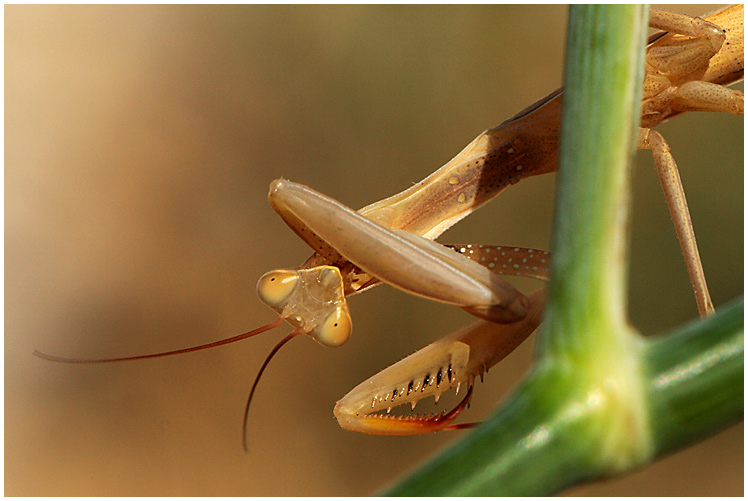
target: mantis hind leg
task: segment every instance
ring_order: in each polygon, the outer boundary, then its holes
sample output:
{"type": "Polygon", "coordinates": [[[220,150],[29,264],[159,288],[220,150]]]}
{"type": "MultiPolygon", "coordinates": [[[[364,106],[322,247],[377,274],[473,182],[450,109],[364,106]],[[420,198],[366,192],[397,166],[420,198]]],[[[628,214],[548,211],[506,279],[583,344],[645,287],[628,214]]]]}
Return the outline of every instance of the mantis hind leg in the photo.
{"type": "Polygon", "coordinates": [[[714,312],[714,307],[709,292],[686,199],[685,194],[676,163],[668,145],[660,133],[649,129],[642,128],[639,133],[638,148],[652,150],[661,183],[686,263],[689,275],[694,291],[700,315],[703,317],[714,312]]]}

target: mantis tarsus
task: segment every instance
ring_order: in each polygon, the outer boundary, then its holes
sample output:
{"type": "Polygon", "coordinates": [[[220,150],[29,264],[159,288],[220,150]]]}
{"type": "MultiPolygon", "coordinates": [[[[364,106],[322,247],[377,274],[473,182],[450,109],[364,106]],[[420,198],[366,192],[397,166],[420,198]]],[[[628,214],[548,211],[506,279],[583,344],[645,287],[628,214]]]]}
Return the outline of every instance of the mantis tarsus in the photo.
{"type": "MultiPolygon", "coordinates": [[[[415,434],[447,429],[470,400],[474,378],[504,357],[534,331],[541,320],[544,296],[542,290],[525,296],[492,272],[501,270],[547,279],[547,254],[527,249],[484,246],[447,249],[433,242],[442,232],[523,178],[555,171],[562,96],[561,89],[540,100],[497,127],[478,136],[451,161],[419,183],[401,193],[355,212],[303,186],[280,180],[271,185],[270,202],[279,214],[316,252],[297,270],[278,270],[265,275],[257,285],[261,298],[282,314],[277,321],[245,334],[206,345],[158,354],[102,360],[63,359],[35,353],[47,359],[70,362],[101,362],[149,358],[198,350],[239,340],[279,325],[284,318],[297,329],[277,346],[273,353],[291,337],[305,332],[326,346],[341,346],[350,336],[351,322],[345,298],[383,281],[414,294],[459,306],[484,319],[423,349],[359,385],[335,405],[335,414],[343,428],[377,434],[415,434]],[[385,418],[374,412],[434,395],[463,384],[469,388],[465,397],[455,410],[446,414],[405,418],[385,418]]],[[[743,94],[724,87],[743,78],[743,6],[733,6],[704,19],[652,10],[651,26],[671,32],[652,35],[648,49],[639,148],[652,150],[685,258],[701,315],[713,311],[684,195],[675,163],[662,136],[650,128],[685,111],[743,112],[743,94]]]]}

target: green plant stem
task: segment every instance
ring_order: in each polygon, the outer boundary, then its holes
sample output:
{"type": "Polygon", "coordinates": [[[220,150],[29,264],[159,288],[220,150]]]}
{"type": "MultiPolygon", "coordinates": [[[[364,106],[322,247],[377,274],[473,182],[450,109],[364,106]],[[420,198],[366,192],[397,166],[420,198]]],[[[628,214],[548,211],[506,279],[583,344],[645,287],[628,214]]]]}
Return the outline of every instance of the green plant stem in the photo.
{"type": "Polygon", "coordinates": [[[391,495],[548,495],[579,482],[616,475],[641,466],[659,455],[721,429],[743,414],[743,300],[719,310],[713,317],[649,340],[641,338],[627,323],[625,312],[629,162],[638,125],[647,9],[641,6],[572,6],[567,49],[561,153],[554,229],[552,281],[534,366],[515,392],[487,422],[386,492],[391,495]]]}
{"type": "Polygon", "coordinates": [[[641,111],[641,85],[644,67],[643,55],[648,12],[645,6],[572,6],[570,10],[561,147],[554,226],[552,278],[543,334],[538,342],[538,365],[548,364],[556,378],[568,380],[567,400],[584,407],[590,417],[576,434],[578,439],[589,444],[589,457],[601,474],[611,474],[628,469],[649,459],[652,453],[641,352],[644,343],[627,323],[625,314],[630,170],[641,111]]]}

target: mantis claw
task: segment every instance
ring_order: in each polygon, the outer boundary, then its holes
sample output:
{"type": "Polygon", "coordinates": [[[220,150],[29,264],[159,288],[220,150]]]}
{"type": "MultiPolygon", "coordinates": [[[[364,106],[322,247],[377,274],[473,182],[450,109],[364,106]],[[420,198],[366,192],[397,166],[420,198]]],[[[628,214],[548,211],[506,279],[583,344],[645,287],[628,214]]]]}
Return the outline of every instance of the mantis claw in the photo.
{"type": "MultiPolygon", "coordinates": [[[[469,407],[473,389],[472,384],[466,395],[456,407],[448,412],[403,416],[388,415],[392,407],[388,407],[387,414],[370,414],[359,417],[360,427],[356,430],[367,434],[384,435],[411,435],[424,434],[441,431],[475,426],[479,423],[472,423],[455,425],[451,424],[459,415],[462,411],[469,407]]],[[[434,399],[439,400],[436,394],[434,399]]]]}
{"type": "Polygon", "coordinates": [[[524,319],[511,324],[498,324],[480,320],[433,343],[407,357],[360,384],[340,400],[334,408],[334,414],[342,427],[351,431],[382,435],[400,435],[421,434],[450,429],[466,428],[473,425],[451,425],[452,421],[469,405],[475,379],[510,353],[532,333],[540,323],[545,300],[545,289],[539,289],[528,295],[528,311],[524,319]],[[450,412],[434,415],[420,415],[403,417],[382,415],[376,412],[409,403],[413,409],[419,400],[432,396],[437,400],[442,393],[453,388],[459,390],[464,385],[468,390],[461,403],[450,412]]]}

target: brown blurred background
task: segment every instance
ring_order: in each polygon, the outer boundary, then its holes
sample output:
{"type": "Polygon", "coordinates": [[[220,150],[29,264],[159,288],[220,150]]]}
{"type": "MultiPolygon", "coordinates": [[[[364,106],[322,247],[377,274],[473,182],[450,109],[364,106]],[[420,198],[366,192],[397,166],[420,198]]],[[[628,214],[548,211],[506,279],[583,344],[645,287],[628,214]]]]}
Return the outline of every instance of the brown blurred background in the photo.
{"type": "MultiPolygon", "coordinates": [[[[566,9],[562,7],[237,6],[223,7],[118,7],[8,6],[5,11],[6,75],[5,493],[9,495],[364,495],[373,493],[461,434],[457,432],[417,437],[373,437],[342,431],[332,416],[333,403],[361,381],[414,350],[470,321],[468,314],[381,287],[352,300],[355,332],[346,346],[328,350],[305,338],[291,343],[275,358],[258,390],[250,418],[251,452],[245,455],[240,446],[242,409],[251,383],[265,355],[288,328],[228,347],[160,360],[92,366],[54,364],[32,357],[32,349],[70,357],[114,357],[173,349],[212,341],[271,321],[275,317],[254,295],[255,282],[267,269],[297,265],[310,253],[266,203],[267,183],[281,176],[309,185],[356,208],[404,189],[447,161],[480,132],[499,123],[561,84],[566,9]]],[[[743,293],[743,118],[702,113],[689,115],[660,126],[681,167],[709,283],[717,306],[743,293]]],[[[641,152],[635,173],[630,308],[631,321],[645,334],[659,333],[696,317],[696,306],[649,152],[641,152]]],[[[743,491],[743,427],[739,425],[623,479],[572,489],[571,495],[741,495],[743,491]]],[[[441,237],[442,242],[479,242],[548,248],[554,175],[524,181],[441,237]]],[[[476,391],[469,420],[481,419],[513,387],[530,364],[531,341],[494,369],[476,391]]],[[[696,16],[711,7],[670,7],[696,16]]]]}

